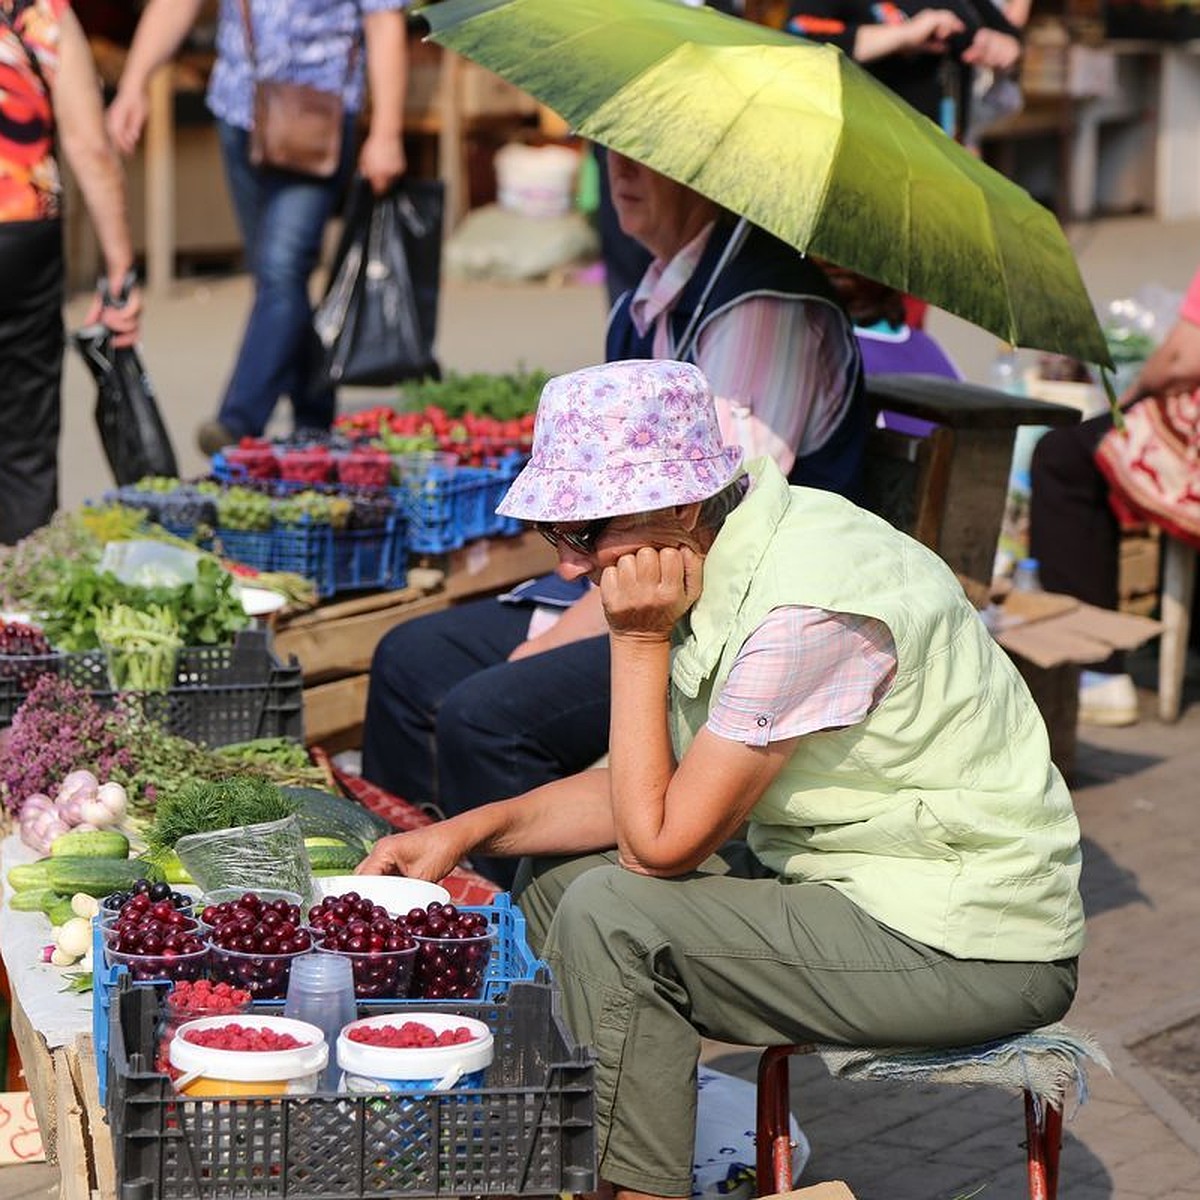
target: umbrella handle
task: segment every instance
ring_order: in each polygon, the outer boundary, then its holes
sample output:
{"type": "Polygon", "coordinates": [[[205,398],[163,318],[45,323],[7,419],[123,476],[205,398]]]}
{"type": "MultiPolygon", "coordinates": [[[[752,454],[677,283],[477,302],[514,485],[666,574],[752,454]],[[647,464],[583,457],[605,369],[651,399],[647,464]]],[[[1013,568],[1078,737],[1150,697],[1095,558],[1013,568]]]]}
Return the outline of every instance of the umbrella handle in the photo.
{"type": "Polygon", "coordinates": [[[699,331],[699,327],[710,295],[723,271],[741,249],[749,233],[751,223],[744,217],[739,217],[737,224],[707,282],[684,332],[674,350],[676,357],[682,361],[691,361],[688,356],[699,331]]]}

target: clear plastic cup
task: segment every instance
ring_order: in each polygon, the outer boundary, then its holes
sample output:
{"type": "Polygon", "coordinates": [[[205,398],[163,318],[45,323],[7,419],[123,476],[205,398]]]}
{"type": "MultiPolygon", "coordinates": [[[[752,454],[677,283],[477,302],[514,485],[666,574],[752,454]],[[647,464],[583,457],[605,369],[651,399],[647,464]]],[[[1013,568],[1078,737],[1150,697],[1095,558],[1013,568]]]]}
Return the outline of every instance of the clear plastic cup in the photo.
{"type": "MultiPolygon", "coordinates": [[[[349,960],[339,955],[325,953],[318,950],[297,959],[292,965],[283,1012],[284,1016],[307,1022],[321,1029],[329,1046],[335,1046],[342,1028],[356,1020],[357,1012],[355,979],[349,960]]],[[[323,1073],[319,1085],[322,1090],[336,1090],[340,1071],[333,1053],[323,1073]]]]}

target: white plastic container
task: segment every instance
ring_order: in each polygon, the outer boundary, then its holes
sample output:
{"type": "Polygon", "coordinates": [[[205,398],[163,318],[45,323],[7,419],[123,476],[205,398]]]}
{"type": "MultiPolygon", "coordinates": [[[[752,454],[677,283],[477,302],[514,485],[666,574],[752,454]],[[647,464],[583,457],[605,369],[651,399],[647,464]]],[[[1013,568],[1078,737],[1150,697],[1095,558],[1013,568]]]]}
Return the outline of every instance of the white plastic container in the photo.
{"type": "Polygon", "coordinates": [[[401,1091],[431,1092],[483,1086],[483,1076],[494,1057],[494,1039],[489,1027],[482,1021],[453,1014],[429,1012],[387,1014],[358,1020],[344,1027],[337,1041],[337,1063],[343,1074],[341,1090],[352,1093],[387,1093],[401,1091]],[[419,1022],[438,1032],[465,1026],[476,1036],[470,1041],[448,1046],[421,1048],[392,1048],[369,1045],[351,1040],[347,1035],[351,1030],[365,1027],[400,1026],[407,1021],[419,1022]]]}
{"type": "Polygon", "coordinates": [[[543,218],[563,216],[572,209],[580,159],[579,153],[566,147],[550,145],[535,147],[512,142],[499,149],[494,160],[498,186],[497,199],[502,208],[528,217],[543,218]]]}
{"type": "Polygon", "coordinates": [[[283,1017],[234,1013],[189,1021],[179,1026],[169,1045],[168,1060],[174,1070],[182,1073],[175,1081],[176,1090],[193,1097],[290,1095],[315,1093],[321,1072],[328,1062],[329,1048],[320,1029],[309,1023],[283,1017]],[[226,1027],[234,1024],[290,1034],[305,1044],[293,1049],[273,1051],[235,1051],[203,1046],[187,1040],[188,1031],[226,1027]]]}

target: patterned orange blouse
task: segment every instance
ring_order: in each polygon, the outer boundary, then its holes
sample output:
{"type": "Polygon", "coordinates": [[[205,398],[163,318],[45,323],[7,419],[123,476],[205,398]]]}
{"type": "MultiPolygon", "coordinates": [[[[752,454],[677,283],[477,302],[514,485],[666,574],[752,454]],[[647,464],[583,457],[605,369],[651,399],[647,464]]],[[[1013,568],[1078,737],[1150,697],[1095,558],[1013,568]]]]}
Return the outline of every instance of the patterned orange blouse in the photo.
{"type": "Polygon", "coordinates": [[[4,15],[0,17],[0,222],[56,218],[60,212],[61,181],[54,153],[54,122],[51,102],[44,83],[29,61],[32,53],[46,82],[54,80],[58,69],[59,20],[70,0],[0,0],[4,15]]]}

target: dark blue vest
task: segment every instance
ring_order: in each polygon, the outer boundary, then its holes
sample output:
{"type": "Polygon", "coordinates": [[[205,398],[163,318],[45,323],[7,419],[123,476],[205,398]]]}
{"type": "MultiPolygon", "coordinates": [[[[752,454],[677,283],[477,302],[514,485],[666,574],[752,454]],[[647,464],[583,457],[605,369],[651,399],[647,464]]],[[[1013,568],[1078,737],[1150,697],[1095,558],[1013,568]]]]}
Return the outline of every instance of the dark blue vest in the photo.
{"type": "MultiPolygon", "coordinates": [[[[842,313],[842,308],[826,275],[817,265],[793,248],[753,224],[733,258],[725,264],[705,298],[705,290],[737,225],[720,221],[714,231],[696,269],[668,316],[674,345],[678,347],[691,328],[692,333],[682,355],[693,363],[699,327],[721,310],[746,297],[762,293],[829,302],[842,313]]],[[[861,365],[856,358],[853,400],[832,435],[817,451],[796,458],[788,482],[830,490],[856,500],[859,496],[863,457],[868,429],[861,365]]],[[[633,292],[628,292],[618,301],[609,319],[606,340],[606,361],[653,357],[653,328],[640,337],[630,314],[633,292]]]]}

